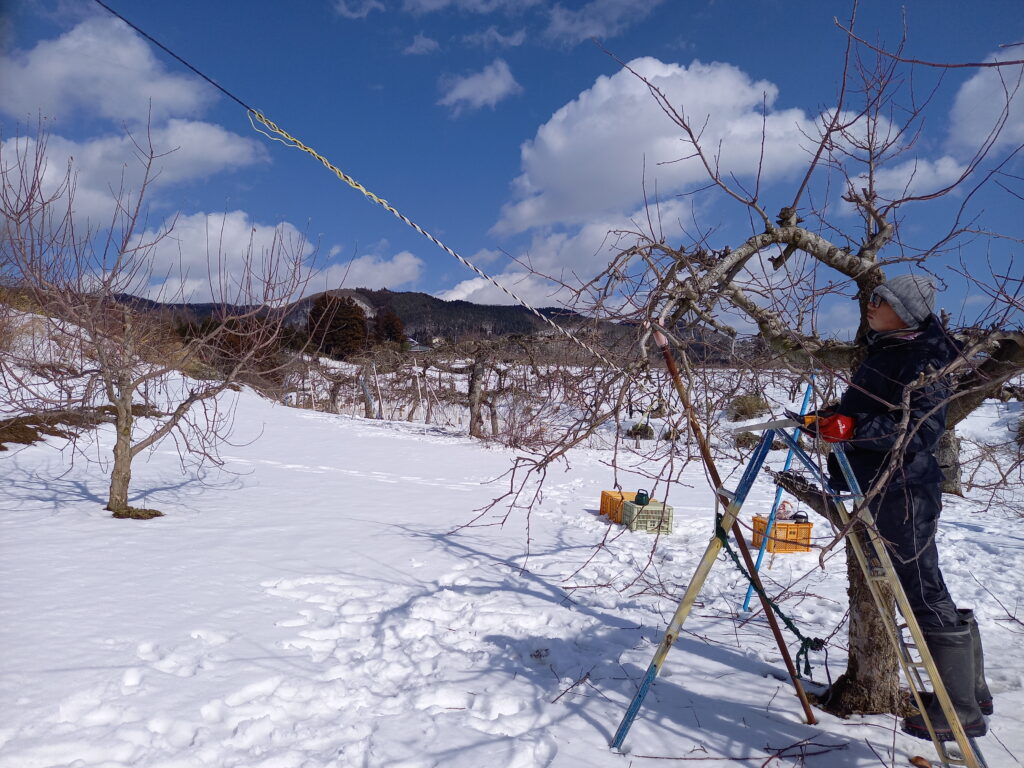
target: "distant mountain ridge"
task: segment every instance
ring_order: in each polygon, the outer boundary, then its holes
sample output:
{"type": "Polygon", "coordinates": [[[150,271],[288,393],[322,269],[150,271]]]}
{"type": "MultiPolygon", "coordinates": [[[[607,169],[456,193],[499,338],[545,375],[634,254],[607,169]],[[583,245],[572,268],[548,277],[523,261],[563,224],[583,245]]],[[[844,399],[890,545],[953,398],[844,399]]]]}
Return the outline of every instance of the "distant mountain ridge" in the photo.
{"type": "MultiPolygon", "coordinates": [[[[408,335],[426,340],[438,336],[453,340],[474,337],[505,336],[515,334],[532,334],[549,327],[528,309],[518,305],[484,305],[461,300],[444,300],[421,292],[396,292],[385,289],[376,290],[358,289],[357,293],[373,304],[375,308],[392,307],[401,319],[408,335]]],[[[548,307],[537,310],[562,325],[576,325],[589,321],[583,315],[564,308],[548,307]]]]}
{"type": "MultiPolygon", "coordinates": [[[[526,308],[516,305],[483,305],[461,300],[445,300],[420,292],[398,292],[385,289],[334,289],[304,297],[289,306],[289,323],[296,326],[305,325],[309,310],[315,300],[324,293],[349,298],[361,306],[369,318],[382,308],[391,307],[402,321],[407,335],[423,341],[438,337],[451,341],[473,338],[497,337],[518,334],[529,335],[545,329],[547,325],[526,308]]],[[[165,303],[123,294],[118,300],[146,311],[159,311],[181,319],[203,319],[219,312],[231,312],[237,308],[211,303],[165,303]]],[[[578,325],[589,321],[583,315],[563,308],[549,307],[538,309],[542,314],[566,326],[578,325]]]]}
{"type": "MultiPolygon", "coordinates": [[[[420,292],[398,292],[385,289],[360,289],[333,289],[304,297],[288,307],[288,323],[294,327],[305,328],[310,308],[319,296],[326,294],[348,298],[360,305],[369,319],[386,306],[392,308],[402,321],[406,335],[429,346],[436,338],[448,343],[477,339],[539,334],[557,336],[548,325],[524,307],[516,305],[487,305],[458,300],[445,300],[420,292]]],[[[677,335],[686,341],[691,359],[699,362],[727,365],[736,353],[751,358],[765,353],[763,342],[753,336],[734,340],[712,328],[698,327],[678,328],[677,335]]],[[[592,319],[566,308],[548,307],[537,310],[559,325],[598,340],[598,344],[607,347],[627,346],[636,340],[637,329],[634,323],[592,319]]],[[[244,307],[223,306],[212,303],[163,303],[124,294],[118,300],[147,311],[161,312],[177,322],[202,320],[220,311],[229,314],[241,311],[244,307]]],[[[566,338],[556,338],[555,342],[566,356],[580,353],[566,338]]]]}

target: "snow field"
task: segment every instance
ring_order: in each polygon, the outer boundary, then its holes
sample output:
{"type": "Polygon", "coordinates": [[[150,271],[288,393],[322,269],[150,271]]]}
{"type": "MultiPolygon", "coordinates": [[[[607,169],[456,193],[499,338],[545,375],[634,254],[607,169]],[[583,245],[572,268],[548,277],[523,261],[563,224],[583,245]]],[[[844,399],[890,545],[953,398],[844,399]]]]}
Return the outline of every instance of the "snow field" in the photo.
{"type": "MultiPolygon", "coordinates": [[[[163,445],[135,468],[136,502],[162,509],[168,516],[147,522],[111,520],[102,509],[106,479],[95,465],[39,445],[2,455],[4,493],[0,502],[0,708],[0,768],[18,768],[399,766],[403,768],[662,765],[649,757],[699,758],[707,766],[770,764],[820,766],[904,765],[911,754],[931,755],[931,745],[901,735],[892,716],[842,720],[819,713],[820,725],[806,726],[767,626],[759,616],[735,620],[747,583],[727,559],[720,559],[626,742],[626,758],[606,747],[711,534],[712,500],[699,466],[688,466],[666,500],[675,507],[676,532],[658,539],[613,528],[596,513],[600,491],[612,486],[607,451],[578,451],[568,471],[552,471],[527,533],[521,513],[504,525],[452,531],[508,485],[488,482],[506,470],[512,453],[419,425],[380,423],[283,408],[242,392],[234,446],[224,448],[226,471],[182,472],[173,446],[163,445]]],[[[992,736],[982,740],[990,766],[1012,766],[1024,752],[1024,674],[1019,631],[986,590],[999,595],[1010,612],[1020,607],[1024,538],[1016,525],[973,500],[948,499],[939,541],[947,578],[958,601],[975,607],[983,629],[996,705],[992,736]]],[[[840,551],[818,569],[817,553],[776,556],[762,571],[771,593],[787,590],[783,607],[809,637],[831,634],[845,612],[845,565],[840,551]]],[[[768,510],[775,488],[759,479],[743,517],[768,510]]],[[[827,660],[833,678],[844,668],[845,627],[832,639],[827,660]]],[[[825,655],[814,654],[814,681],[826,681],[825,655]]],[[[648,487],[641,478],[622,472],[623,486],[648,487]]],[[[814,528],[818,544],[831,538],[820,520],[814,528]]],[[[102,426],[95,437],[106,445],[111,431],[102,426]]]]}

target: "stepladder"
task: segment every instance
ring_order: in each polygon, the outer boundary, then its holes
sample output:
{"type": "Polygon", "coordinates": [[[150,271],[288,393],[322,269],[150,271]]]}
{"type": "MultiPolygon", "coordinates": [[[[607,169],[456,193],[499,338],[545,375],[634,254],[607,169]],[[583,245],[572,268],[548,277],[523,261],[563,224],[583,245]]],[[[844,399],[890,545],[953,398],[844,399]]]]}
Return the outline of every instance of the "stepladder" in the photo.
{"type": "MultiPolygon", "coordinates": [[[[886,543],[877,531],[864,495],[841,444],[833,444],[833,451],[849,490],[842,493],[834,491],[818,462],[785,429],[799,425],[795,420],[784,419],[761,425],[743,427],[743,431],[762,431],[761,439],[751,455],[734,492],[718,488],[718,496],[730,499],[719,526],[727,531],[736,520],[756,477],[761,470],[773,440],[780,439],[785,443],[827,496],[859,568],[863,574],[888,640],[896,655],[909,691],[922,715],[940,762],[943,766],[987,767],[977,742],[964,731],[894,568],[886,543]],[[954,742],[942,742],[929,718],[925,701],[932,697],[938,702],[954,737],[954,742]],[[895,599],[897,614],[893,614],[888,594],[895,599]]],[[[721,550],[722,543],[716,534],[710,541],[644,676],[611,742],[613,749],[621,747],[647,693],[666,660],[669,651],[676,640],[721,550]]]]}

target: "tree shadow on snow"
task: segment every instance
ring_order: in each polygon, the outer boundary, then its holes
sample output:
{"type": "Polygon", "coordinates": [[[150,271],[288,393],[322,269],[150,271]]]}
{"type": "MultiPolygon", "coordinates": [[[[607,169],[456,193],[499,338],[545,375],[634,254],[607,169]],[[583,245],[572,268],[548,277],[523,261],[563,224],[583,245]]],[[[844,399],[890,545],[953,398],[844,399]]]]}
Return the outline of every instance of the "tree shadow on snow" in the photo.
{"type": "MultiPolygon", "coordinates": [[[[3,486],[9,499],[12,495],[19,505],[26,502],[47,505],[53,512],[76,511],[84,504],[95,505],[102,511],[106,505],[109,477],[92,472],[86,475],[72,464],[54,472],[48,471],[54,462],[49,462],[40,467],[38,461],[24,462],[17,454],[4,458],[3,486]]],[[[187,503],[188,496],[181,493],[189,490],[198,500],[202,491],[211,487],[208,470],[202,468],[186,475],[161,471],[158,478],[137,478],[129,495],[129,504],[153,504],[165,506],[165,511],[182,511],[197,512],[201,510],[187,503]]],[[[225,482],[216,483],[217,487],[241,487],[238,478],[232,477],[225,482]]],[[[143,474],[136,469],[136,475],[143,474]]]]}
{"type": "MultiPolygon", "coordinates": [[[[572,613],[571,624],[587,624],[586,629],[567,636],[558,629],[566,625],[555,620],[552,635],[503,633],[484,635],[482,639],[494,647],[486,670],[503,672],[510,680],[527,679],[537,690],[535,713],[549,724],[578,717],[594,729],[594,747],[608,745],[647,668],[620,662],[621,657],[639,647],[652,655],[663,636],[664,626],[641,626],[615,613],[578,601],[559,585],[534,572],[522,570],[519,563],[472,546],[465,539],[396,524],[410,536],[431,539],[441,551],[495,567],[494,577],[481,578],[482,569],[472,570],[472,583],[429,586],[477,598],[513,592],[521,604],[543,615],[553,606],[572,613]],[[552,718],[554,706],[563,710],[552,718]]],[[[718,755],[725,759],[749,759],[759,765],[778,751],[803,742],[816,744],[805,751],[822,753],[820,765],[835,764],[837,750],[843,752],[842,761],[877,760],[877,754],[860,738],[831,735],[803,722],[803,713],[782,663],[771,664],[745,654],[741,650],[685,636],[685,629],[643,705],[631,739],[642,744],[642,732],[657,731],[658,741],[681,742],[697,754],[718,755]],[[717,687],[723,694],[719,697],[706,694],[717,687]]],[[[558,548],[544,552],[544,557],[566,554],[558,548]]],[[[889,732],[884,728],[879,740],[883,745],[889,732]]]]}

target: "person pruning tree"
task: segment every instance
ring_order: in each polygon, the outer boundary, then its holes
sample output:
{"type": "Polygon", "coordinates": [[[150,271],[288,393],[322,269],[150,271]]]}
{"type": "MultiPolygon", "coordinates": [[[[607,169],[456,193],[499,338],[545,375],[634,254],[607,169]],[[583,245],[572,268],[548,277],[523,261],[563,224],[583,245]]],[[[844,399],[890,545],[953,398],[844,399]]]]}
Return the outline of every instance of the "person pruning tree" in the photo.
{"type": "MultiPolygon", "coordinates": [[[[994,703],[985,680],[982,644],[973,611],[957,608],[943,580],[935,539],[941,507],[940,483],[944,479],[934,452],[946,426],[946,402],[952,390],[941,380],[922,385],[914,384],[922,374],[942,368],[958,355],[958,348],[932,312],[936,285],[925,275],[901,275],[878,286],[870,297],[867,314],[869,328],[867,356],[853,374],[849,387],[835,406],[819,411],[807,430],[828,442],[842,442],[858,482],[866,492],[891,469],[887,481],[868,503],[879,534],[888,544],[894,566],[956,712],[968,736],[982,736],[988,731],[983,714],[992,714],[994,703]],[[908,438],[901,442],[904,395],[910,385],[908,438]]],[[[953,740],[953,733],[936,699],[930,697],[926,703],[927,714],[940,740],[953,740]]],[[[905,718],[902,730],[919,738],[930,739],[921,713],[905,718]]],[[[829,457],[829,471],[834,489],[847,489],[835,457],[829,457]]]]}

